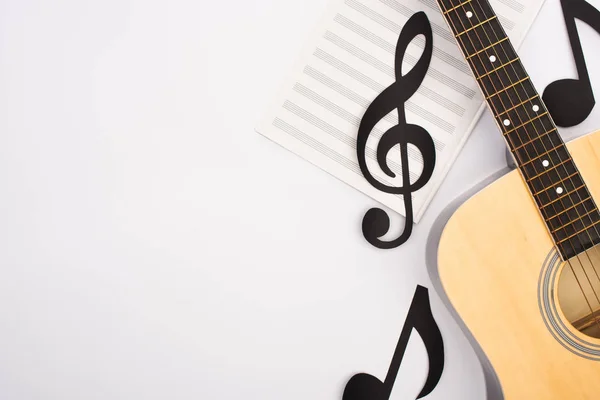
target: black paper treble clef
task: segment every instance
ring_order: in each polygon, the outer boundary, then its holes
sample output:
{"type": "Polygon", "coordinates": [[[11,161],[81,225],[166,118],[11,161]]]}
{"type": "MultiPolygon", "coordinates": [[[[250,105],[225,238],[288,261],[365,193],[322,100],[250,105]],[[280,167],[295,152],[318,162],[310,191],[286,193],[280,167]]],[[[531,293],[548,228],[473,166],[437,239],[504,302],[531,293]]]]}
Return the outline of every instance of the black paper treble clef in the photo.
{"type": "Polygon", "coordinates": [[[433,48],[433,38],[431,25],[425,13],[420,12],[413,15],[408,21],[400,34],[395,55],[395,65],[396,81],[379,95],[367,109],[360,123],[357,139],[357,150],[359,165],[364,176],[373,187],[384,192],[403,196],[406,213],[406,221],[403,233],[395,240],[387,242],[379,239],[389,231],[390,220],[386,212],[378,208],[371,208],[364,217],[362,227],[364,238],[374,246],[383,249],[394,249],[406,242],[412,234],[414,214],[413,216],[412,193],[422,188],[430,180],[434,170],[436,159],[435,145],[429,133],[420,126],[406,123],[405,104],[416,92],[425,78],[432,58],[433,48]],[[402,186],[391,186],[378,181],[368,169],[366,161],[367,140],[377,123],[395,109],[398,114],[398,124],[383,134],[377,147],[377,161],[382,171],[393,179],[396,175],[387,164],[387,155],[393,147],[399,145],[400,149],[402,176],[402,186]],[[403,60],[409,44],[419,35],[423,35],[425,39],[424,50],[419,60],[407,74],[402,73],[403,60]],[[415,183],[410,181],[408,144],[415,146],[422,155],[423,161],[423,171],[415,183]]]}

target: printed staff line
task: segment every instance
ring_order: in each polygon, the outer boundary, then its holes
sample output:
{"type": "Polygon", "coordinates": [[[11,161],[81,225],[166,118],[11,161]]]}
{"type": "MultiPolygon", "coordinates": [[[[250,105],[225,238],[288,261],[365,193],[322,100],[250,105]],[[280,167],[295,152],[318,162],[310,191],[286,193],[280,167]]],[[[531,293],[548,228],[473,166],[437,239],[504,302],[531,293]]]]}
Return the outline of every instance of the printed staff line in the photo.
{"type": "MultiPolygon", "coordinates": [[[[347,131],[352,137],[352,127],[339,120],[334,116],[329,116],[327,112],[319,107],[313,105],[299,96],[292,93],[291,99],[304,107],[308,110],[313,112],[317,116],[321,117],[324,121],[329,122],[334,125],[338,125],[343,130],[349,129],[347,131]]],[[[351,102],[347,101],[344,97],[338,96],[333,92],[315,82],[311,82],[310,78],[305,77],[303,78],[298,82],[304,82],[309,87],[314,88],[318,92],[342,106],[346,108],[356,115],[360,114],[360,109],[351,102]]],[[[340,81],[349,87],[355,89],[357,92],[365,95],[365,97],[370,98],[370,90],[342,75],[336,75],[336,70],[323,63],[317,62],[312,64],[314,65],[332,76],[341,76],[340,81]]],[[[350,42],[354,43],[367,50],[374,55],[383,55],[382,59],[387,62],[388,58],[387,53],[381,51],[377,52],[377,47],[370,46],[368,42],[364,41],[358,36],[349,35],[338,27],[337,30],[334,25],[334,31],[339,33],[340,31],[342,37],[347,37],[350,42]]],[[[386,29],[380,27],[376,24],[347,8],[343,7],[341,11],[346,12],[352,17],[364,24],[364,26],[371,29],[385,37],[393,37],[386,29]]],[[[383,14],[389,17],[392,21],[399,22],[401,25],[403,20],[397,14],[383,6],[382,4],[394,4],[393,0],[382,0],[369,3],[367,0],[363,0],[360,2],[368,4],[383,14]]],[[[386,82],[385,75],[381,75],[376,71],[367,66],[366,68],[360,65],[360,61],[355,61],[345,54],[337,50],[332,46],[325,45],[325,49],[329,49],[334,55],[338,55],[343,60],[348,60],[347,62],[351,65],[358,62],[359,64],[358,70],[372,71],[366,75],[369,75],[375,72],[376,80],[381,79],[382,82],[386,82]]],[[[299,128],[309,134],[320,132],[312,128],[308,123],[306,126],[302,120],[282,109],[284,113],[281,119],[294,122],[297,126],[299,128]]],[[[469,107],[465,106],[466,109],[471,110],[471,103],[467,103],[465,100],[448,89],[444,89],[437,86],[441,89],[437,92],[455,100],[462,105],[469,104],[469,107]]],[[[348,159],[351,160],[354,158],[348,149],[335,144],[336,141],[323,140],[323,143],[326,147],[329,143],[334,146],[334,150],[338,151],[348,159]]],[[[426,109],[437,113],[437,115],[452,117],[449,115],[441,109],[437,107],[432,103],[424,102],[426,109]]],[[[350,182],[354,182],[356,179],[354,174],[344,171],[343,167],[338,167],[341,174],[344,173],[341,177],[350,182]]],[[[436,58],[435,61],[435,65],[443,71],[451,71],[451,64],[447,65],[442,61],[436,58]]],[[[280,131],[279,131],[282,138],[289,137],[289,147],[293,147],[292,145],[295,141],[295,139],[280,131]]],[[[319,153],[314,151],[314,161],[321,159],[325,162],[329,161],[323,156],[319,157],[319,153]]],[[[412,64],[405,59],[404,69],[407,70],[411,68],[412,64]]],[[[418,3],[407,3],[411,7],[418,7],[418,3]]],[[[413,45],[412,43],[411,52],[413,47],[415,48],[414,54],[417,54],[418,47],[413,45]]],[[[395,203],[393,204],[398,204],[396,197],[389,199],[395,203]]],[[[419,96],[421,99],[416,101],[423,105],[423,97],[419,96]]],[[[385,116],[388,117],[394,117],[395,112],[385,116]]],[[[455,73],[452,74],[462,79],[462,76],[455,73]]],[[[330,161],[333,168],[336,164],[334,161],[330,161]]],[[[309,146],[305,144],[307,151],[311,151],[309,146]]],[[[362,188],[368,192],[369,188],[367,186],[362,188]]],[[[275,130],[272,136],[277,137],[276,130],[275,130]]],[[[453,123],[454,123],[454,119],[452,118],[447,119],[453,123]]],[[[517,21],[526,20],[523,18],[517,19],[517,21]]],[[[453,147],[451,142],[447,147],[453,147]]],[[[326,136],[322,136],[321,139],[326,139],[326,136]]],[[[441,38],[436,38],[442,43],[441,38]]],[[[371,157],[369,157],[369,163],[371,163],[371,157]]],[[[318,39],[323,43],[322,38],[318,39]]],[[[329,20],[329,24],[331,21],[331,15],[329,20]]],[[[317,134],[316,139],[320,138],[317,134]]],[[[415,118],[418,122],[420,119],[415,118]]],[[[445,136],[438,135],[443,138],[445,136]]],[[[316,143],[313,140],[312,143],[316,143]]],[[[409,171],[405,171],[406,174],[409,171]]]]}
{"type": "MultiPolygon", "coordinates": [[[[301,84],[297,84],[293,87],[296,92],[315,104],[321,107],[345,121],[358,128],[360,124],[361,119],[338,105],[330,101],[309,88],[301,84]]],[[[373,129],[373,138],[380,139],[384,132],[378,128],[373,129]]],[[[408,150],[410,154],[414,154],[417,160],[421,158],[420,152],[409,146],[408,150]]],[[[393,125],[397,125],[398,121],[394,121],[388,114],[384,119],[393,125]]],[[[434,138],[434,145],[436,141],[434,138]]]]}
{"type": "MultiPolygon", "coordinates": [[[[283,107],[287,110],[311,125],[347,145],[356,151],[356,139],[349,136],[337,128],[319,118],[305,109],[290,101],[286,101],[283,107]]],[[[401,173],[402,169],[400,164],[392,160],[387,161],[394,172],[401,173]]],[[[372,161],[377,161],[377,152],[373,149],[367,146],[367,154],[372,161]]],[[[413,152],[408,155],[415,161],[421,164],[424,163],[418,152],[413,152]]],[[[412,180],[416,180],[419,176],[412,171],[408,171],[412,180]]]]}
{"type": "MultiPolygon", "coordinates": [[[[345,4],[356,11],[360,13],[365,17],[368,18],[396,34],[400,33],[400,27],[385,17],[366,6],[355,0],[345,0],[345,4]]],[[[472,75],[469,67],[464,59],[459,59],[442,50],[434,44],[433,51],[434,56],[467,75],[467,76],[472,77],[472,75]]],[[[422,50],[424,47],[424,38],[417,37],[412,43],[418,45],[422,50]]]]}
{"type": "MultiPolygon", "coordinates": [[[[384,63],[357,47],[346,41],[340,37],[328,31],[325,35],[325,38],[339,48],[370,65],[389,76],[391,78],[395,79],[395,71],[393,67],[384,63]]],[[[455,114],[459,116],[463,116],[466,110],[451,100],[440,95],[426,85],[422,85],[419,89],[420,94],[439,104],[455,114]]],[[[326,52],[330,56],[337,59],[338,58],[326,52]]]]}
{"type": "MultiPolygon", "coordinates": [[[[355,92],[346,86],[336,81],[322,72],[311,66],[307,65],[304,70],[304,73],[311,78],[318,82],[365,109],[369,107],[370,101],[355,92]]],[[[443,151],[447,144],[434,137],[432,138],[437,151],[443,151]]],[[[397,116],[395,117],[390,113],[384,117],[384,120],[394,125],[398,124],[397,116]]],[[[410,99],[407,103],[407,110],[411,105],[410,99]]],[[[409,111],[414,112],[410,108],[409,111]]]]}
{"type": "Polygon", "coordinates": [[[523,13],[525,10],[525,6],[521,3],[517,1],[513,0],[498,0],[502,3],[513,9],[515,11],[519,13],[523,13]]]}
{"type": "MultiPolygon", "coordinates": [[[[419,10],[414,10],[402,4],[396,0],[378,0],[383,4],[407,18],[409,18],[419,10]]],[[[441,26],[432,21],[430,21],[432,28],[433,33],[444,39],[450,43],[455,45],[455,39],[451,32],[447,28],[447,26],[444,22],[441,26]]]]}
{"type": "MultiPolygon", "coordinates": [[[[337,152],[327,147],[296,127],[279,118],[275,118],[272,125],[282,131],[299,141],[310,147],[324,156],[337,163],[361,177],[363,177],[362,173],[358,164],[337,152]]],[[[388,185],[392,185],[393,183],[375,173],[372,175],[388,185]]],[[[402,195],[390,195],[400,199],[402,199],[402,195]]]]}
{"type": "MultiPolygon", "coordinates": [[[[358,128],[360,124],[360,118],[321,96],[317,93],[306,87],[300,84],[296,84],[294,88],[295,91],[307,99],[323,108],[354,126],[358,128]]],[[[377,127],[373,131],[373,137],[378,139],[385,133],[377,127]]],[[[384,119],[393,125],[397,125],[397,121],[393,121],[390,117],[384,119]]],[[[420,154],[413,149],[409,147],[409,153],[413,152],[421,158],[420,154]]]]}
{"type": "MultiPolygon", "coordinates": [[[[410,101],[408,110],[416,114],[450,134],[454,133],[455,126],[436,116],[410,101]]],[[[384,90],[383,86],[376,83],[376,82],[365,76],[361,73],[344,64],[344,68],[340,68],[339,65],[329,64],[348,75],[364,85],[377,92],[380,92],[384,90]]]]}
{"type": "MultiPolygon", "coordinates": [[[[385,87],[359,71],[319,48],[318,47],[314,54],[314,55],[321,60],[342,72],[371,89],[379,93],[386,89],[385,87]]],[[[439,125],[435,124],[448,133],[453,134],[455,130],[454,126],[440,119],[439,125]]],[[[443,107],[445,106],[434,99],[430,99],[443,107]]]]}
{"type": "Polygon", "coordinates": [[[297,93],[303,96],[314,103],[324,108],[334,115],[335,115],[357,127],[360,122],[360,118],[345,109],[322,96],[317,93],[311,89],[302,84],[298,83],[294,86],[293,90],[297,93]]]}
{"type": "Polygon", "coordinates": [[[286,100],[282,107],[286,110],[290,112],[317,128],[350,147],[354,149],[356,148],[356,139],[310,112],[304,108],[291,101],[286,100]]]}
{"type": "MultiPolygon", "coordinates": [[[[391,78],[395,80],[396,74],[393,67],[383,62],[354,45],[346,41],[337,35],[329,31],[324,34],[324,38],[339,48],[345,51],[351,55],[377,69],[391,78]]],[[[458,116],[463,116],[466,110],[451,100],[438,94],[426,85],[422,85],[419,88],[419,93],[443,106],[458,116]]],[[[335,59],[336,57],[326,52],[328,54],[335,59]]]]}
{"type": "Polygon", "coordinates": [[[506,30],[511,31],[515,28],[516,24],[514,21],[509,19],[498,13],[497,14],[498,18],[501,24],[506,30]]]}
{"type": "MultiPolygon", "coordinates": [[[[390,43],[384,39],[363,27],[342,14],[338,13],[334,18],[334,21],[343,27],[360,36],[372,44],[386,51],[391,55],[395,55],[395,45],[390,43]]],[[[470,88],[444,73],[435,68],[431,67],[429,72],[431,77],[459,93],[472,100],[478,92],[470,88]]],[[[413,56],[407,53],[404,60],[413,65],[417,63],[417,59],[413,56]]]]}

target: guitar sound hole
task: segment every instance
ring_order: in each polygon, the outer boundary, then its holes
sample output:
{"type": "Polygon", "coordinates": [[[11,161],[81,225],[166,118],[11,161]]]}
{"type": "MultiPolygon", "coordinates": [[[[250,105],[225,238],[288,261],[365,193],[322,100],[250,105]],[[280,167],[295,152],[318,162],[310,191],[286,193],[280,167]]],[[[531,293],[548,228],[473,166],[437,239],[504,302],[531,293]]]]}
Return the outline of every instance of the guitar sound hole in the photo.
{"type": "Polygon", "coordinates": [[[558,301],[565,317],[574,328],[583,334],[600,340],[600,246],[596,246],[573,258],[563,264],[558,286],[558,301]]]}

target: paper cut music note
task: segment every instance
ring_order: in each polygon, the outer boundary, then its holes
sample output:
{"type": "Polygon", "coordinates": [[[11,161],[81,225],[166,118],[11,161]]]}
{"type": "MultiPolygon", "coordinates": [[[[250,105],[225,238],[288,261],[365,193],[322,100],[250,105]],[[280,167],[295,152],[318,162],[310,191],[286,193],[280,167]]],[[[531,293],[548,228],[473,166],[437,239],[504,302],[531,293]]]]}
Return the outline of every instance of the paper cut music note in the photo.
{"type": "Polygon", "coordinates": [[[442,375],[445,361],[443,338],[431,310],[428,291],[425,287],[418,286],[407,316],[401,335],[384,382],[371,375],[363,373],[355,375],[348,381],[343,394],[343,400],[389,400],[410,337],[414,329],[421,337],[427,350],[429,361],[429,372],[425,383],[417,399],[420,399],[430,394],[436,387],[442,375]]]}
{"type": "Polygon", "coordinates": [[[600,33],[600,12],[584,0],[561,0],[563,13],[572,50],[578,73],[578,79],[564,79],[553,82],[544,90],[543,99],[556,124],[563,127],[570,127],[582,123],[591,113],[596,103],[576,24],[576,19],[580,20],[600,33]]]}
{"type": "Polygon", "coordinates": [[[425,13],[419,12],[412,16],[401,31],[396,49],[395,60],[396,81],[379,95],[368,108],[362,118],[357,137],[357,153],[360,168],[364,176],[371,185],[384,192],[403,196],[406,213],[406,221],[404,230],[398,238],[387,243],[379,239],[388,232],[390,225],[390,218],[383,210],[376,208],[369,210],[364,217],[362,227],[364,237],[375,247],[386,249],[396,248],[407,241],[412,233],[414,219],[412,201],[412,193],[426,185],[432,177],[436,161],[436,153],[433,139],[427,131],[420,126],[406,123],[405,103],[416,93],[425,78],[431,61],[433,49],[433,38],[431,25],[425,13]],[[399,145],[400,151],[403,184],[398,187],[386,185],[378,180],[370,173],[366,161],[366,148],[368,138],[378,122],[393,110],[397,110],[399,123],[383,134],[377,148],[377,161],[382,171],[392,178],[396,176],[387,163],[387,155],[393,147],[399,145]],[[419,35],[425,36],[425,47],[421,57],[409,72],[403,75],[402,70],[403,59],[410,43],[419,35]],[[421,176],[411,184],[408,151],[408,144],[415,146],[422,155],[424,164],[421,176]]]}

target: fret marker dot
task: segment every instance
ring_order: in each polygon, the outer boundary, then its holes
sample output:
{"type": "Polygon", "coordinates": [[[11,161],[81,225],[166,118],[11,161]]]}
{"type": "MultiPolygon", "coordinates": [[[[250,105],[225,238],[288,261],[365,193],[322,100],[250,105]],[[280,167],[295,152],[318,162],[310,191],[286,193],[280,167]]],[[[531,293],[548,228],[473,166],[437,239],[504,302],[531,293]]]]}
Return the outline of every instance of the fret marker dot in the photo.
{"type": "Polygon", "coordinates": [[[542,165],[547,168],[550,164],[548,160],[543,160],[542,165]]]}
{"type": "Polygon", "coordinates": [[[510,126],[511,122],[509,121],[511,120],[505,119],[503,122],[505,126],[510,126]]]}
{"type": "Polygon", "coordinates": [[[534,112],[538,112],[540,109],[541,108],[537,105],[535,105],[534,104],[533,109],[534,112]]]}
{"type": "Polygon", "coordinates": [[[468,18],[472,18],[473,17],[473,13],[470,11],[469,10],[466,14],[466,15],[468,18]]]}
{"type": "Polygon", "coordinates": [[[564,191],[562,187],[558,187],[556,190],[557,194],[559,194],[559,195],[563,193],[563,191],[564,191]]]}
{"type": "Polygon", "coordinates": [[[491,57],[489,58],[492,63],[496,62],[497,59],[496,56],[492,55],[493,56],[489,56],[491,57]]]}

